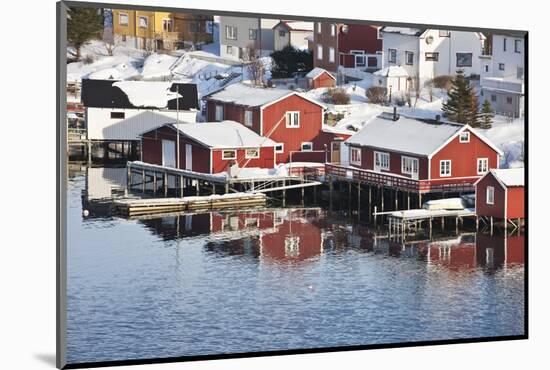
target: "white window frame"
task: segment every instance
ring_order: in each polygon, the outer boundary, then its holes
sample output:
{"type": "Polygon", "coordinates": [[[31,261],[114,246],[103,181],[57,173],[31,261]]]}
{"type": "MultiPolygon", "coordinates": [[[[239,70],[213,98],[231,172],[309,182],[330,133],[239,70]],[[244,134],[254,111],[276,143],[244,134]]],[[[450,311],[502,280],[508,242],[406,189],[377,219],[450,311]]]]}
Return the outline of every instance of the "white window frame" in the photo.
{"type": "Polygon", "coordinates": [[[469,143],[470,141],[470,132],[461,132],[459,136],[459,142],[462,143],[469,143]],[[465,138],[463,138],[463,135],[465,135],[465,138]]]}
{"type": "Polygon", "coordinates": [[[215,107],[215,121],[219,122],[223,121],[224,117],[224,106],[220,104],[216,104],[215,107]],[[221,119],[219,116],[221,111],[221,119]]]}
{"type": "Polygon", "coordinates": [[[274,150],[276,154],[284,153],[284,143],[276,143],[274,150]],[[278,146],[282,147],[280,148],[282,149],[277,149],[278,146]]]}
{"type": "Polygon", "coordinates": [[[390,154],[387,152],[383,152],[375,151],[374,154],[374,167],[375,169],[377,167],[376,163],[377,153],[380,160],[380,164],[378,167],[382,170],[390,171],[390,154]],[[384,160],[383,162],[382,158],[387,158],[387,165],[384,165],[383,167],[384,160]]]}
{"type": "Polygon", "coordinates": [[[478,175],[483,175],[488,172],[489,168],[489,162],[488,158],[478,158],[477,161],[476,170],[478,175]],[[481,166],[481,171],[480,168],[480,164],[481,166]]]}
{"type": "Polygon", "coordinates": [[[320,34],[322,33],[322,26],[321,22],[318,22],[317,25],[317,33],[320,34]]]}
{"type": "Polygon", "coordinates": [[[520,48],[521,44],[521,40],[517,39],[515,39],[514,42],[514,52],[517,53],[521,53],[520,48]]]}
{"type": "Polygon", "coordinates": [[[487,186],[486,191],[486,204],[490,205],[494,205],[494,187],[492,186],[487,186]]]}
{"type": "Polygon", "coordinates": [[[440,160],[439,166],[440,172],[440,177],[451,177],[452,175],[452,160],[447,160],[447,159],[445,160],[440,160]],[[444,163],[448,163],[448,172],[448,174],[446,170],[445,172],[442,170],[445,169],[446,165],[444,168],[442,168],[442,166],[444,163]]]}
{"type": "Polygon", "coordinates": [[[256,40],[257,38],[257,29],[249,29],[249,40],[256,40]]]}
{"type": "Polygon", "coordinates": [[[300,111],[287,111],[285,114],[285,123],[287,128],[299,128],[300,126],[300,111]],[[297,124],[296,121],[296,113],[297,115],[297,124]]]}
{"type": "Polygon", "coordinates": [[[129,24],[129,17],[127,13],[119,13],[119,25],[124,26],[128,26],[129,24]],[[122,17],[126,17],[126,21],[124,24],[121,20],[122,17]]]}
{"type": "Polygon", "coordinates": [[[227,45],[226,48],[226,54],[234,55],[233,54],[233,46],[231,45],[227,45]]]}
{"type": "Polygon", "coordinates": [[[247,148],[249,149],[245,149],[245,159],[255,159],[260,158],[260,148],[247,148]],[[255,151],[256,154],[249,154],[249,151],[255,151]]]}
{"type": "Polygon", "coordinates": [[[226,25],[225,28],[225,38],[229,40],[237,40],[237,27],[233,26],[226,25]]]}
{"type": "Polygon", "coordinates": [[[405,51],[405,64],[408,65],[414,65],[414,52],[409,51],[405,51]],[[409,54],[412,58],[412,60],[409,64],[409,54]]]}
{"type": "Polygon", "coordinates": [[[171,19],[165,18],[163,19],[162,20],[162,27],[164,32],[172,32],[173,28],[173,24],[171,19]]]}
{"type": "Polygon", "coordinates": [[[425,61],[427,61],[438,62],[439,58],[439,52],[426,52],[425,55],[425,61]]]}
{"type": "Polygon", "coordinates": [[[317,47],[317,58],[318,60],[322,60],[323,58],[323,46],[322,44],[318,44],[317,47]]]}
{"type": "Polygon", "coordinates": [[[397,63],[397,49],[389,48],[388,51],[388,63],[395,64],[397,63]],[[392,52],[393,54],[393,59],[392,56],[392,52]]]}
{"type": "Polygon", "coordinates": [[[336,36],[336,26],[335,24],[331,24],[331,35],[332,37],[336,36]]]}
{"type": "Polygon", "coordinates": [[[311,142],[302,142],[301,145],[301,151],[304,152],[312,152],[313,150],[313,143],[311,142]],[[309,145],[310,147],[310,149],[304,149],[304,145],[309,145]]]}
{"type": "Polygon", "coordinates": [[[222,150],[222,160],[232,160],[236,159],[237,155],[236,154],[236,150],[226,149],[224,150],[222,150]],[[231,152],[234,154],[230,157],[227,157],[226,154],[227,152],[231,152]]]}
{"type": "Polygon", "coordinates": [[[138,19],[138,27],[143,29],[147,29],[148,27],[148,22],[149,20],[147,16],[139,16],[138,19]],[[141,23],[142,20],[145,20],[145,26],[142,26],[141,23]]]}
{"type": "Polygon", "coordinates": [[[329,61],[330,63],[334,63],[335,61],[335,49],[333,47],[329,47],[329,61]]]}
{"type": "Polygon", "coordinates": [[[439,30],[439,37],[450,37],[450,30],[439,30]]]}
{"type": "Polygon", "coordinates": [[[406,156],[402,156],[401,159],[401,173],[410,175],[417,174],[418,174],[419,168],[419,162],[418,158],[406,156]],[[410,169],[407,169],[405,165],[406,161],[410,161],[410,169]],[[417,171],[415,173],[414,170],[414,162],[416,162],[416,167],[417,171]]]}
{"type": "Polygon", "coordinates": [[[361,166],[361,160],[362,152],[361,148],[351,147],[350,150],[350,164],[357,165],[361,166]],[[354,159],[354,155],[355,153],[355,157],[354,159]]]}
{"type": "Polygon", "coordinates": [[[473,63],[473,53],[463,52],[457,52],[456,55],[456,64],[457,68],[459,68],[472,67],[473,63]],[[459,55],[463,56],[465,55],[470,57],[469,62],[469,64],[459,63],[459,55]]]}
{"type": "Polygon", "coordinates": [[[254,126],[253,125],[253,111],[251,110],[245,110],[244,117],[244,122],[245,126],[250,127],[254,126]]]}

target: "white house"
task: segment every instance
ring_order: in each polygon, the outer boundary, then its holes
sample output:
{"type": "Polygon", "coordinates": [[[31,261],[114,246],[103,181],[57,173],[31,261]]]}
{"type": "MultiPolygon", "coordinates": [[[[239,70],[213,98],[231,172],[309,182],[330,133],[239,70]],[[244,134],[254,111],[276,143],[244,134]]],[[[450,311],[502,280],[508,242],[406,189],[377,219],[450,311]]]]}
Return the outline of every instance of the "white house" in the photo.
{"type": "Polygon", "coordinates": [[[281,21],[273,27],[274,41],[274,50],[279,51],[288,45],[301,50],[308,49],[308,37],[313,37],[313,22],[291,21],[281,21]]]}
{"type": "Polygon", "coordinates": [[[389,66],[373,73],[374,77],[373,80],[377,86],[381,86],[387,89],[387,93],[390,94],[398,92],[405,92],[409,87],[411,83],[407,70],[401,66],[389,66]]]}
{"type": "Polygon", "coordinates": [[[155,127],[178,120],[182,122],[195,122],[198,109],[198,100],[196,84],[182,84],[167,82],[124,81],[82,79],[82,101],[85,108],[87,135],[88,140],[98,142],[115,142],[119,141],[128,142],[139,141],[141,133],[155,127]]]}
{"type": "Polygon", "coordinates": [[[402,66],[412,78],[418,77],[422,83],[440,75],[454,75],[459,70],[463,70],[465,75],[479,75],[481,70],[479,58],[482,52],[486,36],[478,32],[471,32],[429,29],[394,27],[382,27],[379,32],[383,42],[384,63],[382,67],[395,66],[402,66]]]}
{"type": "Polygon", "coordinates": [[[524,34],[511,34],[493,34],[491,47],[492,55],[483,55],[480,57],[481,69],[481,77],[480,81],[481,89],[481,95],[483,100],[489,100],[493,109],[496,113],[518,117],[522,116],[524,112],[524,64],[525,60],[524,41],[524,34]]]}

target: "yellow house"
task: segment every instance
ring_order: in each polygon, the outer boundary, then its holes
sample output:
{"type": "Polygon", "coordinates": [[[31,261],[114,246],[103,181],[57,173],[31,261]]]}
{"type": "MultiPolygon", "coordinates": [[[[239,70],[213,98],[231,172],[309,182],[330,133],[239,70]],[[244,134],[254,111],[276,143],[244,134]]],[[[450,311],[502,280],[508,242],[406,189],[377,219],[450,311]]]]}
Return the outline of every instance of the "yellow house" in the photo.
{"type": "Polygon", "coordinates": [[[161,49],[175,49],[181,43],[185,42],[187,38],[204,42],[212,42],[212,35],[204,36],[207,32],[207,27],[203,26],[208,20],[212,21],[212,17],[200,17],[202,26],[195,27],[191,27],[187,24],[181,26],[181,19],[187,19],[187,15],[179,13],[157,12],[129,10],[113,9],[113,31],[115,43],[137,48],[151,51],[161,49]],[[188,30],[192,28],[202,35],[190,37],[188,30]]]}

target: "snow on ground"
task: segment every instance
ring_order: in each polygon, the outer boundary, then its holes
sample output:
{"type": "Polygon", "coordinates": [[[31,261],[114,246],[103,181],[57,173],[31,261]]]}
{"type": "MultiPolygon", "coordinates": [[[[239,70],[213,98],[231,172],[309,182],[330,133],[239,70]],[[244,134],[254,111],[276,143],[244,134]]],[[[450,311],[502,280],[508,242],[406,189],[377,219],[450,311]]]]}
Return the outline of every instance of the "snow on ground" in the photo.
{"type": "Polygon", "coordinates": [[[524,167],[524,155],[525,127],[523,118],[516,119],[509,123],[503,116],[496,116],[493,121],[492,127],[486,130],[478,129],[477,131],[486,137],[503,151],[504,155],[501,159],[500,168],[513,168],[524,167]]]}
{"type": "Polygon", "coordinates": [[[170,68],[178,58],[167,54],[157,54],[155,53],[148,57],[144,62],[142,70],[141,75],[144,80],[148,80],[168,78],[171,76],[170,68]]]}

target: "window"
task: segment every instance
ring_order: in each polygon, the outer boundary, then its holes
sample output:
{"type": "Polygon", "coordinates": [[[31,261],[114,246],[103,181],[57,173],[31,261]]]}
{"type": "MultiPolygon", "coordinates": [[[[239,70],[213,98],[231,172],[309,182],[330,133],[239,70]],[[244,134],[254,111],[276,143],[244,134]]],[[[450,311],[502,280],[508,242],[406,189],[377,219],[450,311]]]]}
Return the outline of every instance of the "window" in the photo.
{"type": "Polygon", "coordinates": [[[317,33],[319,33],[319,35],[322,31],[322,25],[321,23],[317,23],[317,33]]]}
{"type": "Polygon", "coordinates": [[[459,142],[462,143],[469,143],[470,141],[470,133],[468,132],[462,132],[459,137],[459,142]]]}
{"type": "Polygon", "coordinates": [[[110,114],[110,118],[113,119],[124,119],[125,117],[125,112],[111,112],[110,114]]]}
{"type": "Polygon", "coordinates": [[[222,121],[224,117],[224,110],[223,105],[216,105],[215,108],[215,121],[222,121]]]}
{"type": "Polygon", "coordinates": [[[471,67],[472,65],[472,53],[457,53],[456,56],[456,66],[459,67],[471,67]]]}
{"type": "Polygon", "coordinates": [[[279,33],[279,37],[285,37],[286,35],[286,31],[282,30],[280,30],[279,33]]]}
{"type": "Polygon", "coordinates": [[[127,40],[126,35],[121,35],[122,42],[126,42],[127,40]]]}
{"type": "Polygon", "coordinates": [[[486,173],[488,170],[488,158],[478,158],[477,161],[477,173],[478,175],[482,175],[486,173]]]}
{"type": "Polygon", "coordinates": [[[497,100],[497,96],[494,94],[491,95],[491,100],[492,102],[496,102],[497,100]]]}
{"type": "Polygon", "coordinates": [[[298,257],[300,253],[299,252],[300,237],[298,236],[289,236],[285,237],[285,257],[298,257]]]}
{"type": "Polygon", "coordinates": [[[334,63],[335,61],[335,49],[332,47],[330,47],[329,50],[329,62],[334,63]]]}
{"type": "Polygon", "coordinates": [[[311,142],[302,142],[301,147],[301,151],[312,151],[313,149],[313,143],[311,142]]]}
{"type": "Polygon", "coordinates": [[[223,160],[227,160],[236,159],[236,151],[234,150],[223,150],[222,153],[222,158],[223,160]]]}
{"type": "Polygon", "coordinates": [[[361,149],[359,148],[351,148],[350,151],[350,164],[359,165],[361,165],[361,149]]]}
{"type": "Polygon", "coordinates": [[[162,22],[162,27],[164,32],[172,32],[172,21],[169,19],[163,19],[162,22]]]}
{"type": "Polygon", "coordinates": [[[300,112],[286,112],[286,127],[291,128],[299,128],[300,126],[300,112]]]}
{"type": "Polygon", "coordinates": [[[323,58],[323,46],[321,45],[317,45],[317,58],[318,60],[322,60],[323,58]]]}
{"type": "Polygon", "coordinates": [[[249,29],[249,39],[252,40],[256,40],[257,38],[257,29],[249,29]]]}
{"type": "Polygon", "coordinates": [[[441,160],[440,163],[440,176],[443,177],[447,177],[451,176],[451,160],[441,160]]]}
{"type": "Polygon", "coordinates": [[[246,110],[245,113],[244,121],[245,125],[251,127],[253,124],[253,111],[251,110],[246,110]]]}
{"type": "Polygon", "coordinates": [[[138,20],[139,28],[147,28],[148,26],[148,17],[144,16],[140,16],[138,20]]]}
{"type": "Polygon", "coordinates": [[[507,40],[505,37],[503,40],[503,51],[506,51],[507,49],[507,40]]]}
{"type": "Polygon", "coordinates": [[[494,204],[494,187],[490,186],[489,185],[486,189],[486,203],[492,205],[494,204]]]}
{"type": "Polygon", "coordinates": [[[405,52],[405,56],[406,64],[409,65],[413,65],[414,63],[414,53],[409,51],[407,51],[405,52]]]}
{"type": "Polygon", "coordinates": [[[226,39],[236,40],[237,38],[237,28],[233,26],[226,26],[225,29],[225,33],[226,39]]]}
{"type": "Polygon", "coordinates": [[[515,53],[521,53],[521,49],[520,51],[521,45],[521,40],[514,40],[514,49],[515,53]]]}
{"type": "Polygon", "coordinates": [[[366,66],[366,55],[361,55],[357,54],[356,56],[355,54],[355,63],[356,67],[362,67],[366,66]]]}
{"type": "Polygon", "coordinates": [[[248,159],[253,159],[258,158],[260,157],[260,153],[258,148],[255,148],[251,149],[246,149],[245,154],[245,158],[248,159]]]}
{"type": "Polygon", "coordinates": [[[438,61],[439,53],[437,52],[426,52],[425,55],[425,60],[428,61],[438,61]]]}
{"type": "Polygon", "coordinates": [[[521,67],[517,67],[517,78],[523,80],[524,78],[524,69],[521,67]]]}
{"type": "Polygon", "coordinates": [[[450,37],[450,31],[448,30],[439,30],[439,37],[450,37]]]}
{"type": "Polygon", "coordinates": [[[388,62],[391,63],[396,63],[397,50],[395,49],[388,49],[388,62]]]}
{"type": "Polygon", "coordinates": [[[390,168],[390,160],[389,155],[388,153],[380,152],[375,152],[375,171],[376,169],[383,170],[389,170],[390,168]]]}
{"type": "Polygon", "coordinates": [[[499,63],[499,70],[504,71],[505,69],[505,64],[503,63],[499,63]]]}
{"type": "Polygon", "coordinates": [[[489,72],[489,65],[485,65],[484,68],[485,72],[489,72]]]}
{"type": "Polygon", "coordinates": [[[123,26],[128,26],[128,14],[124,13],[119,13],[119,24],[123,26]]]}
{"type": "Polygon", "coordinates": [[[227,45],[226,48],[226,53],[232,55],[233,53],[233,49],[231,45],[227,45]]]}
{"type": "Polygon", "coordinates": [[[418,159],[410,157],[402,156],[401,171],[404,174],[410,174],[408,175],[418,174],[418,159]]]}
{"type": "Polygon", "coordinates": [[[333,38],[336,34],[336,26],[333,24],[331,24],[331,36],[333,36],[333,38]]]}
{"type": "Polygon", "coordinates": [[[275,146],[275,153],[283,153],[284,151],[284,144],[282,143],[277,143],[275,146]]]}
{"type": "Polygon", "coordinates": [[[509,96],[507,96],[506,99],[506,103],[508,104],[512,104],[513,102],[513,98],[509,96]]]}

